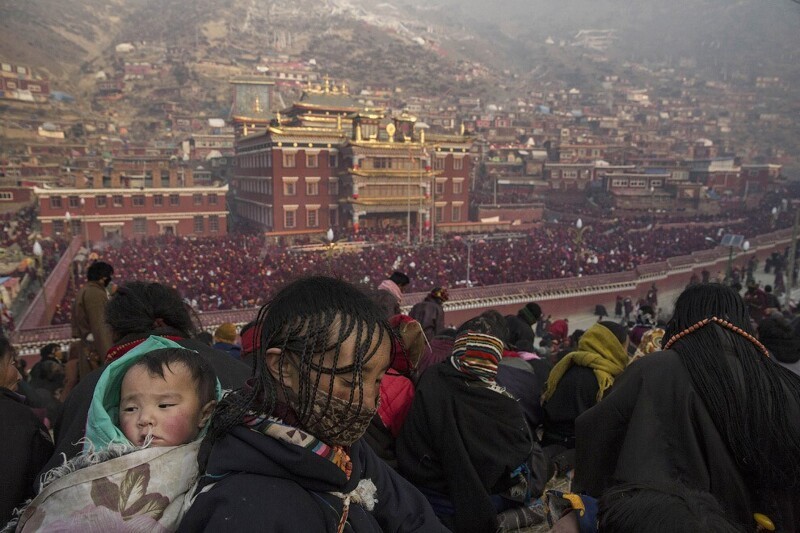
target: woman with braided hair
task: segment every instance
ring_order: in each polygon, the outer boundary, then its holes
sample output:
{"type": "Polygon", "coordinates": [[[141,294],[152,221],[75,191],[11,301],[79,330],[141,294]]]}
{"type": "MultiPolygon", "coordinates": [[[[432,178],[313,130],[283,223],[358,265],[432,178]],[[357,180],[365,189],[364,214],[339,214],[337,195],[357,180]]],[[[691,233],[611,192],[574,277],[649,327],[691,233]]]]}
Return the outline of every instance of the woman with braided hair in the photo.
{"type": "Polygon", "coordinates": [[[727,514],[749,529],[755,529],[754,514],[768,515],[779,531],[800,531],[800,378],[771,360],[767,350],[754,336],[744,301],[732,288],[719,284],[699,284],[688,287],[679,297],[664,337],[664,351],[654,353],[627,367],[605,399],[579,417],[576,424],[576,475],[573,489],[599,497],[605,489],[618,483],[677,480],[717,497],[727,514]]]}
{"type": "Polygon", "coordinates": [[[377,457],[361,438],[378,409],[380,383],[392,359],[395,339],[380,307],[351,284],[328,277],[309,277],[290,283],[260,310],[255,329],[260,338],[253,359],[253,375],[245,387],[228,395],[220,402],[199,460],[202,472],[197,497],[180,526],[179,531],[304,531],[315,532],[444,531],[426,499],[408,482],[377,457]]]}
{"type": "MultiPolygon", "coordinates": [[[[209,364],[225,389],[241,388],[249,374],[247,365],[192,338],[195,329],[192,320],[179,292],[160,283],[139,281],[130,281],[120,286],[105,308],[105,319],[112,333],[113,345],[105,355],[104,362],[108,365],[143,343],[152,336],[163,337],[195,352],[209,364]]],[[[45,473],[82,452],[81,440],[85,435],[87,417],[95,389],[105,367],[101,367],[88,374],[72,391],[65,401],[61,414],[55,425],[55,452],[41,472],[45,473]]]]}

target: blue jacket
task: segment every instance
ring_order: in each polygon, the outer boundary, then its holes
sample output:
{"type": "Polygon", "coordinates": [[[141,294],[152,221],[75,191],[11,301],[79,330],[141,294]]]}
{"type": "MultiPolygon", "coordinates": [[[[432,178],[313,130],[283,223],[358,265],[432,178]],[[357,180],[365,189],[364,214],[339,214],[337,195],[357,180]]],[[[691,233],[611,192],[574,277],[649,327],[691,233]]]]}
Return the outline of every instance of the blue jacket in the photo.
{"type": "Polygon", "coordinates": [[[240,360],[241,358],[241,347],[235,344],[220,341],[212,345],[212,348],[216,350],[222,351],[226,353],[235,359],[240,360]]]}

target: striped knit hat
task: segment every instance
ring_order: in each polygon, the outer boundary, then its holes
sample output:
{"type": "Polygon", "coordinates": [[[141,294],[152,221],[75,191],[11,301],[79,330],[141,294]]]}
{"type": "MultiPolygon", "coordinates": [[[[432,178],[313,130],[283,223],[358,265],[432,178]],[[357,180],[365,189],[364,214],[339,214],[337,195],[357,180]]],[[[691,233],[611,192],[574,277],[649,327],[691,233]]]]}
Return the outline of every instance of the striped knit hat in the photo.
{"type": "Polygon", "coordinates": [[[456,369],[469,376],[487,382],[494,382],[498,369],[498,364],[502,358],[503,344],[501,340],[491,335],[467,331],[460,334],[455,340],[452,353],[451,362],[456,369]]]}

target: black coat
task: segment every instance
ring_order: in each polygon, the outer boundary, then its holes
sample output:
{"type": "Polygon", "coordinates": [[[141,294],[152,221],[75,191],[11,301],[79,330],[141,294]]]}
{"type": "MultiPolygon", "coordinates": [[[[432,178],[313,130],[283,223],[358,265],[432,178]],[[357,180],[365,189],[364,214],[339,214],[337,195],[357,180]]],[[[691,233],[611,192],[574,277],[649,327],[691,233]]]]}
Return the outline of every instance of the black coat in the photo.
{"type": "MultiPolygon", "coordinates": [[[[652,354],[633,363],[616,379],[613,387],[603,400],[576,420],[576,473],[572,489],[599,498],[605,489],[617,483],[678,480],[696,489],[709,492],[716,497],[727,514],[752,529],[754,525],[752,515],[756,512],[767,514],[775,521],[779,531],[800,531],[800,494],[795,490],[757,497],[750,491],[754,484],[742,474],[702,400],[695,391],[690,377],[678,354],[672,350],[652,354]]],[[[790,405],[789,410],[798,414],[800,421],[800,405],[790,405]]]]}
{"type": "MultiPolygon", "coordinates": [[[[542,390],[538,376],[531,370],[523,370],[516,367],[501,363],[499,366],[496,381],[516,398],[530,429],[533,433],[543,423],[543,410],[541,404],[541,398],[542,390]]],[[[530,365],[518,358],[530,369],[530,365]]]]}
{"type": "MultiPolygon", "coordinates": [[[[60,416],[55,425],[55,452],[43,469],[43,473],[64,462],[63,453],[69,459],[79,454],[82,450],[82,445],[78,442],[84,437],[87,418],[95,387],[104,369],[102,367],[95,370],[82,379],[67,397],[60,416]]],[[[175,342],[189,349],[197,351],[211,366],[224,389],[236,389],[241,387],[251,374],[250,368],[245,364],[218,350],[215,350],[195,339],[183,339],[175,342]]],[[[122,344],[146,337],[150,334],[126,336],[116,344],[122,344]]],[[[175,330],[159,330],[152,334],[179,335],[175,330]]]]}
{"type": "Polygon", "coordinates": [[[53,452],[53,445],[49,434],[43,425],[24,402],[24,398],[5,388],[0,389],[0,529],[11,519],[13,509],[35,495],[34,484],[38,473],[53,452]]]}
{"type": "Polygon", "coordinates": [[[532,327],[520,317],[516,315],[509,315],[505,317],[509,331],[508,338],[508,344],[520,351],[534,352],[534,346],[535,336],[532,327]]]}
{"type": "Polygon", "coordinates": [[[354,533],[405,532],[446,532],[423,495],[408,482],[381,461],[363,441],[359,440],[348,450],[354,468],[349,480],[337,465],[306,448],[283,442],[239,425],[213,445],[206,468],[206,477],[202,478],[200,488],[214,484],[198,496],[180,524],[178,532],[219,531],[256,532],[336,532],[343,508],[343,500],[330,492],[350,493],[362,479],[370,479],[377,488],[375,509],[371,512],[352,501],[344,531],[354,533]]]}
{"type": "Polygon", "coordinates": [[[577,366],[572,366],[564,373],[553,394],[544,405],[544,419],[542,441],[542,446],[559,445],[569,449],[575,448],[575,422],[579,415],[596,405],[599,388],[599,384],[593,370],[587,367],[577,366]]]}
{"type": "Polygon", "coordinates": [[[547,480],[545,459],[538,445],[534,443],[521,408],[516,400],[468,380],[449,363],[445,362],[432,367],[422,376],[410,411],[397,442],[397,457],[400,471],[416,485],[446,495],[455,506],[454,527],[459,532],[486,532],[496,530],[496,511],[489,495],[501,494],[513,484],[511,474],[525,462],[532,468],[532,493],[537,497],[547,480]]]}

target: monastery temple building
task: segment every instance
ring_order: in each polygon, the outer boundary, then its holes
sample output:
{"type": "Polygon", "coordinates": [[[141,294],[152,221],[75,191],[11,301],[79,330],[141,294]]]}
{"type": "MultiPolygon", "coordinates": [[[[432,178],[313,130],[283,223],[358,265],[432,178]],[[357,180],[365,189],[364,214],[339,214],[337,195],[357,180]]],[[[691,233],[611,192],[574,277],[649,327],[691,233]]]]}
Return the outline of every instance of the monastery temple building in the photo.
{"type": "Polygon", "coordinates": [[[308,88],[290,108],[278,113],[266,125],[257,117],[249,119],[238,109],[235,169],[231,184],[230,213],[256,228],[274,235],[298,236],[324,233],[329,228],[366,228],[405,227],[421,232],[437,225],[451,225],[468,222],[468,194],[472,165],[471,148],[474,140],[464,135],[434,135],[427,132],[428,126],[406,113],[390,117],[384,109],[360,106],[344,87],[331,87],[327,79],[323,87],[308,88]]]}

